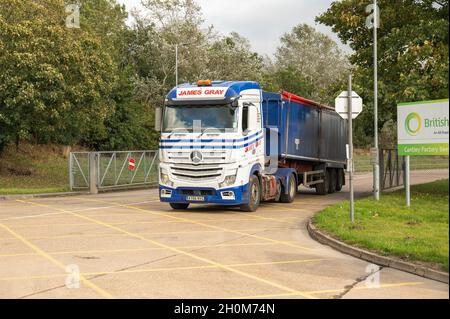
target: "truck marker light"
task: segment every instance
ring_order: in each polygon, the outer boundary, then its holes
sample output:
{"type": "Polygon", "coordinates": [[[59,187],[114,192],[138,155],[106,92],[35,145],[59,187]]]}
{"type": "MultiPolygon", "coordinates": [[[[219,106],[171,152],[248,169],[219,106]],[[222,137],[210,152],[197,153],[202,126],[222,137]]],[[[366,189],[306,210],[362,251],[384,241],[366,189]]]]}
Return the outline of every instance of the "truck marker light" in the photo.
{"type": "Polygon", "coordinates": [[[210,80],[198,80],[197,82],[197,86],[210,86],[212,85],[212,81],[210,80]]]}

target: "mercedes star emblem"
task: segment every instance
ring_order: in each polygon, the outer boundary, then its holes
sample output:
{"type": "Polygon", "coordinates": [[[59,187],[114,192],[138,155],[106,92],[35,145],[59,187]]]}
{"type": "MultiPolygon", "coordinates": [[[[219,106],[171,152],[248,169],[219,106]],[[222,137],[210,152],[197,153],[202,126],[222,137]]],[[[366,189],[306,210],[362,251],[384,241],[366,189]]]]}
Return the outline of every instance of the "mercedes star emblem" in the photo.
{"type": "Polygon", "coordinates": [[[203,157],[201,152],[197,151],[193,151],[190,156],[191,161],[195,164],[197,164],[201,162],[203,157]]]}

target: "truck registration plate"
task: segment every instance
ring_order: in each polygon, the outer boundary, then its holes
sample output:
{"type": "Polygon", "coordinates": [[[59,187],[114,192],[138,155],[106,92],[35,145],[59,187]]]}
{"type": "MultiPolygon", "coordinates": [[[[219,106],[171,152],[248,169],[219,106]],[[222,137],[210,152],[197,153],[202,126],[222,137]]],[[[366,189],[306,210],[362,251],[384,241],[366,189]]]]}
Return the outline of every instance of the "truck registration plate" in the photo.
{"type": "Polygon", "coordinates": [[[188,196],[186,197],[188,201],[205,201],[205,197],[203,196],[188,196]]]}

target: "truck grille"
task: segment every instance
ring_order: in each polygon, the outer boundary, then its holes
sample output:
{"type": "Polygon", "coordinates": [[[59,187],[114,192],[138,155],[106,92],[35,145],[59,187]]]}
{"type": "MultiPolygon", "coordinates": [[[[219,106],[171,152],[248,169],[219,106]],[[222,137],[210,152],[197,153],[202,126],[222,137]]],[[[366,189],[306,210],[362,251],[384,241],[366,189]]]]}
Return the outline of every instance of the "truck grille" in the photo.
{"type": "Polygon", "coordinates": [[[222,168],[214,166],[206,165],[182,165],[178,164],[170,166],[172,175],[181,180],[192,181],[207,181],[214,180],[222,175],[222,168]]]}
{"type": "MultiPolygon", "coordinates": [[[[227,158],[226,157],[227,153],[226,150],[219,149],[217,150],[199,150],[202,154],[202,159],[201,164],[214,164],[225,163],[227,158]]],[[[171,150],[167,151],[168,161],[174,163],[181,163],[192,164],[192,161],[190,157],[193,150],[189,149],[190,150],[179,150],[173,151],[171,150]]]]}

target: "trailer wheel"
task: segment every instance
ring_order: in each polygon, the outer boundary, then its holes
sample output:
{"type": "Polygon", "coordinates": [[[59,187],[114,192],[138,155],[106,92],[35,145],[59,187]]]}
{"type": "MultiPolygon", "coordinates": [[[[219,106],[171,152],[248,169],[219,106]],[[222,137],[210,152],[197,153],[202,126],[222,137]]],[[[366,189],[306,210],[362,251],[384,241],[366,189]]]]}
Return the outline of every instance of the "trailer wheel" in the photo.
{"type": "Polygon", "coordinates": [[[315,187],[316,189],[316,193],[320,195],[325,195],[328,193],[329,185],[329,178],[330,178],[328,169],[326,169],[323,178],[323,183],[318,184],[317,183],[315,187]]]}
{"type": "Polygon", "coordinates": [[[256,210],[259,206],[261,197],[261,186],[258,177],[254,175],[253,174],[250,178],[248,193],[248,203],[240,206],[241,210],[248,212],[252,212],[256,210]]]}
{"type": "Polygon", "coordinates": [[[337,172],[336,190],[336,191],[340,191],[342,190],[343,182],[343,178],[344,174],[342,169],[338,169],[337,172]]]}
{"type": "Polygon", "coordinates": [[[333,168],[329,170],[329,186],[328,193],[334,193],[336,190],[337,178],[336,169],[333,169],[333,168]]]}
{"type": "Polygon", "coordinates": [[[173,209],[178,210],[184,210],[188,208],[189,207],[189,203],[170,203],[170,205],[173,209]]]}
{"type": "Polygon", "coordinates": [[[291,203],[294,201],[297,191],[297,183],[294,174],[290,175],[288,184],[287,185],[287,194],[285,194],[285,190],[283,189],[280,196],[280,202],[285,203],[291,203]]]}

